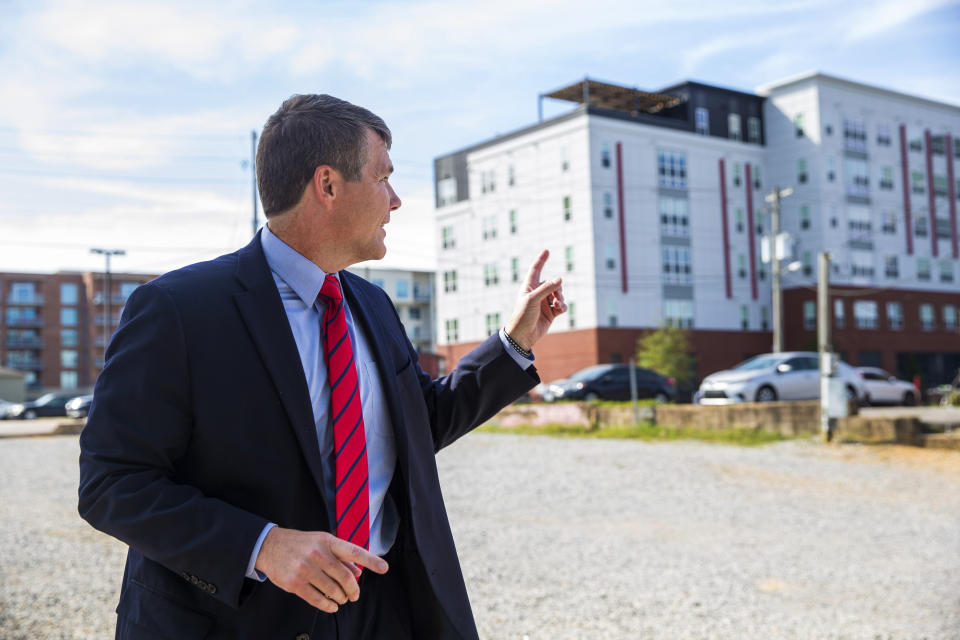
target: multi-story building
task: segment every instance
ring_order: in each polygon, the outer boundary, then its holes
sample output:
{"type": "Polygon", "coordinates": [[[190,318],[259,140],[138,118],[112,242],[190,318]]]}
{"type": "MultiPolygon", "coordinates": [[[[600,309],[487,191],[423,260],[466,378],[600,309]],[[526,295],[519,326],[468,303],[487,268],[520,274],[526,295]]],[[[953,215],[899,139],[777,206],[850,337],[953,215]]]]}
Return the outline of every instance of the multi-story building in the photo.
{"type": "Polygon", "coordinates": [[[383,289],[391,299],[406,330],[408,337],[418,352],[424,353],[433,352],[435,347],[434,322],[434,272],[430,271],[371,267],[365,265],[352,267],[348,270],[360,276],[383,289]]]}
{"type": "Polygon", "coordinates": [[[526,269],[541,248],[551,249],[548,274],[562,274],[569,311],[536,350],[542,378],[557,378],[592,363],[624,361],[633,354],[638,336],[664,323],[690,328],[700,377],[771,348],[771,268],[761,260],[761,245],[770,231],[765,197],[773,186],[794,187],[794,195],[782,201],[781,219],[800,270],[785,273],[785,347],[811,347],[810,325],[817,252],[827,250],[834,256],[833,304],[837,306],[835,345],[853,364],[882,364],[905,375],[920,372],[933,379],[960,363],[960,334],[956,329],[956,186],[951,163],[959,150],[949,132],[960,132],[960,108],[814,74],[747,93],[688,82],[653,93],[587,80],[541,96],[580,103],[572,111],[435,159],[438,253],[438,351],[452,362],[505,322],[526,269]],[[914,246],[918,206],[925,212],[926,251],[914,246]],[[891,326],[876,308],[899,302],[901,324],[891,326]],[[937,317],[925,335],[908,314],[930,316],[937,317]],[[872,301],[876,321],[869,339],[865,319],[872,301]],[[893,154],[897,137],[904,139],[902,153],[893,154]],[[925,206],[918,199],[921,187],[928,196],[925,206]],[[908,201],[897,191],[909,185],[908,201]]]}
{"type": "Polygon", "coordinates": [[[87,273],[60,272],[53,274],[25,273],[0,273],[0,311],[3,321],[0,327],[0,362],[3,366],[24,372],[27,388],[34,392],[50,389],[83,389],[91,387],[103,363],[105,337],[115,330],[125,301],[135,287],[156,277],[151,275],[119,273],[111,273],[111,319],[109,327],[105,325],[107,301],[104,295],[104,273],[87,273]]]}

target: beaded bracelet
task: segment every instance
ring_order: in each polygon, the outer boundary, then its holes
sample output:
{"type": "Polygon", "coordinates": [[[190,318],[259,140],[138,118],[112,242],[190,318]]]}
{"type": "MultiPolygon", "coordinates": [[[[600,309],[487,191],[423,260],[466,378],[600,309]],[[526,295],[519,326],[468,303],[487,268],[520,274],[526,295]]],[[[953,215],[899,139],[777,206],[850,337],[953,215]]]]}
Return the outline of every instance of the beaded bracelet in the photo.
{"type": "Polygon", "coordinates": [[[532,359],[532,352],[524,349],[507,333],[504,328],[504,334],[512,347],[522,356],[528,359],[532,359]]]}

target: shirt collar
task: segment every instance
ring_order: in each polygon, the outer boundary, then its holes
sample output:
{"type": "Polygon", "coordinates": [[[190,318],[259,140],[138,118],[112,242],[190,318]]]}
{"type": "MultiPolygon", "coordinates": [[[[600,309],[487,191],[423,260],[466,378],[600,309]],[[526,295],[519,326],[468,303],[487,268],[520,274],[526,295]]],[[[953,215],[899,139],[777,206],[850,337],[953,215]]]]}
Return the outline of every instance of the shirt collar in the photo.
{"type": "MultiPolygon", "coordinates": [[[[261,237],[261,243],[268,265],[272,271],[288,284],[305,305],[312,306],[315,302],[323,284],[326,274],[322,269],[287,244],[270,231],[269,227],[265,224],[262,228],[261,237]]],[[[339,274],[331,274],[337,277],[339,282],[339,274]]]]}

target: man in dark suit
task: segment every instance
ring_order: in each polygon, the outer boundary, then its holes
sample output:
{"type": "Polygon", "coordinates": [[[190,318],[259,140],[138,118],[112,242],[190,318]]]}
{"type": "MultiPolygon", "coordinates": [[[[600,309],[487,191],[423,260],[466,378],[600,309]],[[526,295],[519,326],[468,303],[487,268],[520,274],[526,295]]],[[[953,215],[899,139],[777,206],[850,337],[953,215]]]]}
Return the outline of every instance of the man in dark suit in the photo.
{"type": "Polygon", "coordinates": [[[434,381],[424,374],[391,302],[381,289],[342,269],[354,263],[385,256],[384,226],[401,203],[389,183],[391,136],[382,120],[365,109],[326,95],[289,98],[267,122],[257,152],[258,184],[268,222],[249,245],[232,254],[171,272],[137,289],[129,299],[97,382],[89,418],[81,437],[79,511],[86,521],[130,545],[118,608],[117,638],[477,638],[477,634],[441,495],[434,454],[538,383],[530,350],[565,308],[558,279],[540,282],[546,251],[533,263],[509,324],[465,356],[448,376],[434,381]]]}

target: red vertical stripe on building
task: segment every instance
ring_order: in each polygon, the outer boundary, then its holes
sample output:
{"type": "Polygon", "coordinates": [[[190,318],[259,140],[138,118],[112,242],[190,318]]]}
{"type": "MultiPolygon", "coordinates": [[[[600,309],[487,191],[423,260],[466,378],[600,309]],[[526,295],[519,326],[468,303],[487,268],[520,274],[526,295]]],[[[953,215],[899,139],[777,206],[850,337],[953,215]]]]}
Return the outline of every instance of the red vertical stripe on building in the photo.
{"type": "Polygon", "coordinates": [[[937,230],[935,204],[933,165],[931,138],[930,130],[928,128],[925,132],[925,142],[926,162],[928,189],[929,218],[930,222],[931,248],[933,258],[938,257],[938,237],[937,230]]]}
{"type": "Polygon", "coordinates": [[[955,260],[960,258],[960,247],[958,247],[958,228],[956,204],[955,179],[953,157],[953,140],[951,134],[945,134],[945,149],[947,164],[948,197],[951,229],[952,249],[952,256],[955,260]]]}
{"type": "Polygon", "coordinates": [[[719,173],[722,225],[722,247],[724,263],[725,289],[727,298],[731,300],[732,296],[729,237],[728,224],[727,199],[725,181],[725,164],[722,158],[719,161],[719,173]]]}
{"type": "Polygon", "coordinates": [[[912,220],[910,202],[911,185],[909,180],[908,157],[906,134],[906,126],[901,124],[899,128],[900,137],[903,192],[906,239],[907,244],[906,248],[908,256],[913,254],[913,235],[912,220]]]}
{"type": "Polygon", "coordinates": [[[627,294],[628,290],[626,246],[625,217],[622,159],[622,144],[617,141],[616,148],[617,172],[617,185],[619,216],[621,268],[622,292],[627,294]]]}
{"type": "Polygon", "coordinates": [[[747,217],[749,229],[749,250],[751,289],[752,299],[756,300],[758,297],[757,276],[756,271],[756,254],[755,243],[756,231],[754,223],[753,210],[752,188],[751,167],[750,163],[745,163],[746,194],[747,206],[747,217]]]}

